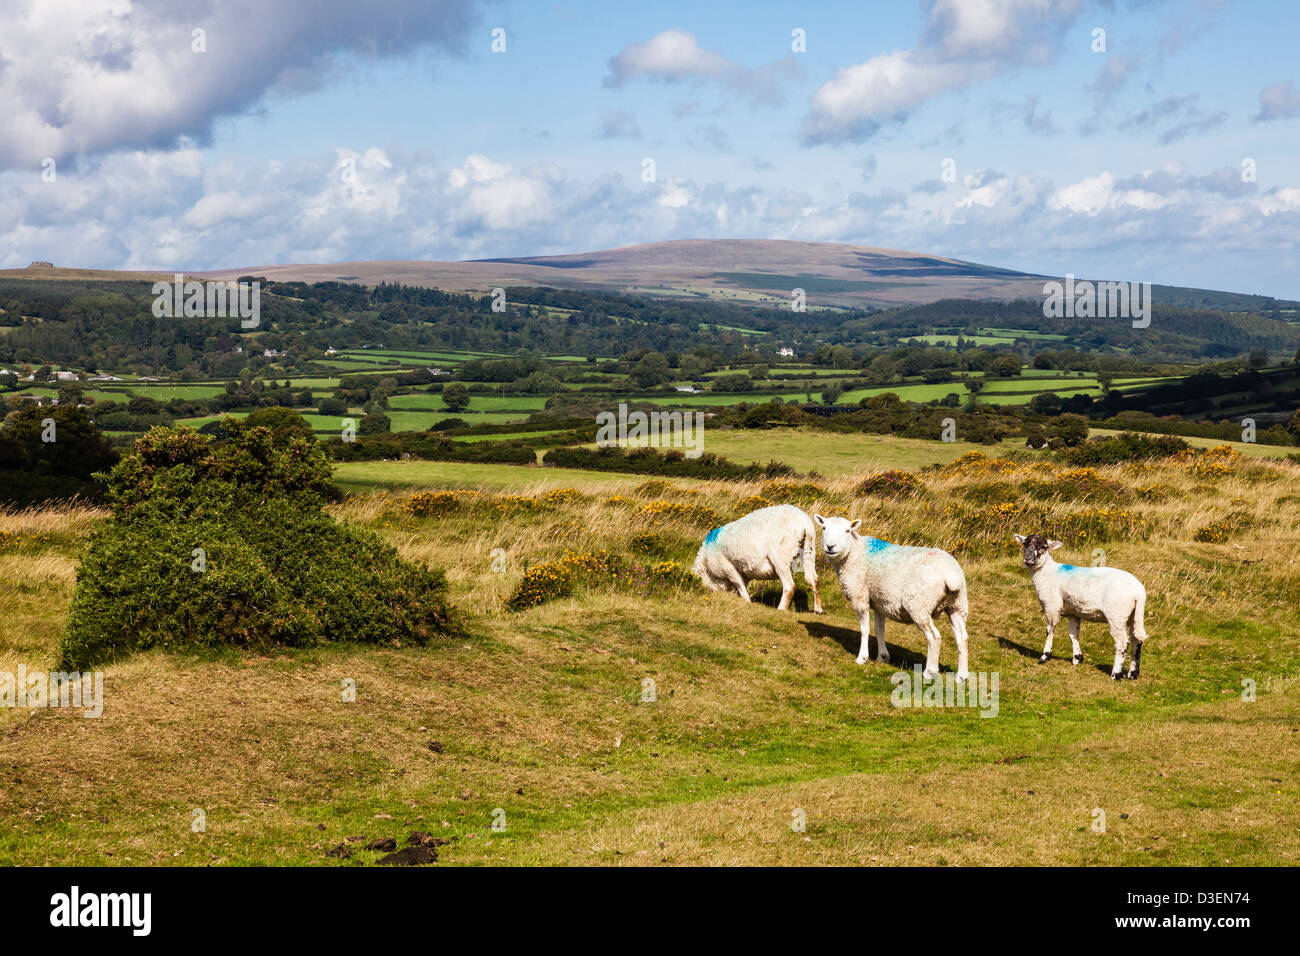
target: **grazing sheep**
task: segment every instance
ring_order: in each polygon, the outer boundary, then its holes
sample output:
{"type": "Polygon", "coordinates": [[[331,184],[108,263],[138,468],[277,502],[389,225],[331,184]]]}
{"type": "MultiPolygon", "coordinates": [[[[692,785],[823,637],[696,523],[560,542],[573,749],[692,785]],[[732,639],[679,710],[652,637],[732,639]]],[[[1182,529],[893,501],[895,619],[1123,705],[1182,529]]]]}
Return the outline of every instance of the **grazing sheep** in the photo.
{"type": "Polygon", "coordinates": [[[804,576],[813,593],[815,614],[823,613],[815,564],[816,530],[806,513],[793,505],[777,505],[756,510],[728,524],[709,532],[697,554],[692,570],[710,590],[736,590],[746,602],[750,601],[747,586],[749,581],[780,579],[783,594],[777,609],[787,610],[795,589],[794,572],[797,561],[802,557],[804,576]]]}
{"type": "Polygon", "coordinates": [[[1041,534],[1017,535],[1013,538],[1022,546],[1024,567],[1031,569],[1031,579],[1046,619],[1046,640],[1040,663],[1050,661],[1054,631],[1061,618],[1066,617],[1073,649],[1073,664],[1078,665],[1082,659],[1079,635],[1082,620],[1107,622],[1116,649],[1111,675],[1115,680],[1122,679],[1125,659],[1130,641],[1134,642],[1129,678],[1138,679],[1142,646],[1147,636],[1144,627],[1145,588],[1137,578],[1128,572],[1112,567],[1080,567],[1056,562],[1049,552],[1061,546],[1063,542],[1048,539],[1041,534]]]}
{"type": "Polygon", "coordinates": [[[822,529],[824,552],[837,573],[845,596],[860,619],[861,644],[856,663],[863,664],[868,658],[868,610],[873,614],[879,662],[890,660],[885,638],[885,619],[915,624],[927,638],[925,677],[938,675],[941,633],[932,619],[935,614],[947,613],[958,649],[957,682],[965,682],[969,676],[966,621],[969,613],[967,588],[963,570],[953,556],[939,549],[897,545],[858,533],[861,520],[814,515],[814,520],[822,529]]]}

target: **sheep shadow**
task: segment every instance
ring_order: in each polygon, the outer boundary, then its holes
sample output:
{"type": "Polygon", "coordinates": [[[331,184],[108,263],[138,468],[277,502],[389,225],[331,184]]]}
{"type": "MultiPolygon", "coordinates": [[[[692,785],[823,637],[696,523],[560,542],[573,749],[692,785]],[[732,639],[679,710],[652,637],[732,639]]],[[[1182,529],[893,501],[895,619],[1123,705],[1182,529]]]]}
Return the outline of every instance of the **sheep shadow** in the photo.
{"type": "MultiPolygon", "coordinates": [[[[804,625],[810,637],[821,639],[831,639],[838,643],[849,655],[856,659],[860,645],[860,632],[855,629],[834,626],[817,621],[804,621],[804,625]]],[[[886,641],[890,656],[889,665],[901,669],[910,669],[916,665],[925,666],[925,655],[886,641]]],[[[875,663],[876,644],[873,636],[870,647],[875,663]]],[[[947,664],[940,664],[941,673],[952,670],[947,664]]]]}
{"type": "MultiPolygon", "coordinates": [[[[1038,661],[1041,657],[1041,649],[1034,649],[1020,644],[1005,637],[997,636],[996,640],[1001,647],[1014,651],[1025,657],[1038,661]]],[[[1112,664],[1104,661],[1092,664],[1094,668],[1110,678],[1112,664]]],[[[1054,648],[1052,663],[1060,661],[1070,665],[1072,654],[1061,655],[1054,648]]]]}
{"type": "MultiPolygon", "coordinates": [[[[750,596],[753,603],[760,604],[774,609],[778,607],[782,592],[780,587],[767,584],[756,589],[750,596]]],[[[812,609],[809,592],[806,587],[797,585],[791,600],[790,610],[799,613],[809,613],[812,609]]]]}
{"type": "Polygon", "coordinates": [[[1001,636],[995,638],[1000,646],[1006,649],[1012,650],[1025,657],[1037,660],[1041,657],[1041,648],[1036,650],[1001,636]]]}

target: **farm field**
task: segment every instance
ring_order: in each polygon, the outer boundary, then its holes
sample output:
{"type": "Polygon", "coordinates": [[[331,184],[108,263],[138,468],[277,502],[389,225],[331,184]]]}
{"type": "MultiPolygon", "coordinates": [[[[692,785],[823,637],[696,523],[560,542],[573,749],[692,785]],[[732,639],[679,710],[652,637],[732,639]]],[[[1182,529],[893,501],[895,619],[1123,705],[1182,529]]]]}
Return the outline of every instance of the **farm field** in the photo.
{"type": "Polygon", "coordinates": [[[930,464],[945,464],[968,452],[977,451],[991,454],[1024,447],[1024,439],[1006,439],[998,445],[988,446],[962,442],[951,443],[873,434],[837,434],[830,436],[824,431],[802,428],[776,428],[759,431],[740,429],[706,429],[703,450],[736,462],[765,464],[772,460],[783,462],[804,473],[815,471],[826,477],[839,478],[855,474],[895,468],[914,470],[930,464]]]}
{"type": "MultiPolygon", "coordinates": [[[[1292,615],[1300,596],[1300,466],[1234,460],[1212,478],[1179,463],[1098,469],[1121,490],[1109,505],[1142,517],[1144,528],[1104,516],[1087,525],[1101,537],[1073,538],[1059,556],[1084,564],[1100,542],[1112,564],[1137,571],[1148,586],[1148,645],[1139,682],[1109,680],[1110,643],[1101,624],[1083,624],[1084,665],[1038,664],[1043,619],[1008,536],[1035,499],[1021,485],[1051,474],[1042,463],[997,469],[978,460],[923,476],[918,498],[858,498],[851,477],[822,480],[814,489],[416,462],[342,464],[336,478],[360,494],[330,509],[336,518],[375,529],[410,559],[445,569],[468,635],[424,648],[338,647],[265,653],[144,653],[107,665],[104,717],[89,721],[60,710],[1,710],[0,861],[7,864],[360,865],[378,855],[357,847],[349,861],[325,855],[351,834],[402,839],[414,829],[452,840],[439,848],[439,864],[1262,865],[1300,862],[1299,636],[1292,615]],[[971,670],[999,675],[996,717],[971,707],[893,707],[891,676],[921,660],[925,642],[912,626],[888,625],[892,663],[854,664],[859,632],[830,569],[821,569],[826,615],[774,610],[774,589],[756,586],[754,605],[724,594],[645,598],[633,587],[594,586],[519,613],[501,607],[529,564],[557,559],[565,548],[626,551],[632,533],[657,534],[666,560],[687,566],[708,526],[743,512],[752,494],[863,518],[868,530],[889,540],[947,546],[960,556],[971,586],[971,670]],[[390,486],[474,485],[488,501],[466,498],[442,518],[413,517],[390,486]],[[534,509],[515,510],[493,491],[528,496],[560,485],[575,491],[534,509]],[[1220,544],[1193,541],[1195,530],[1220,519],[1234,528],[1220,544]],[[980,490],[997,480],[1009,512],[990,513],[980,490]],[[1133,499],[1134,487],[1169,487],[1162,501],[1133,499]],[[207,832],[190,831],[192,808],[206,810],[207,832]],[[356,681],[356,702],[340,701],[342,680],[356,681]],[[1094,809],[1106,810],[1107,832],[1093,832],[1094,809]],[[791,831],[795,811],[806,814],[806,833],[791,831]],[[1256,699],[1243,701],[1242,679],[1254,682],[1256,699]],[[655,700],[642,700],[645,679],[654,680],[655,700]],[[507,828],[489,828],[499,807],[507,828]]],[[[48,668],[68,609],[78,559],[96,510],[59,508],[0,515],[1,667],[48,668]]],[[[1087,512],[1092,505],[1060,495],[1041,504],[1054,519],[1087,512]]],[[[874,464],[912,467],[914,455],[902,444],[874,464]]],[[[944,621],[943,670],[956,662],[944,621]]]]}

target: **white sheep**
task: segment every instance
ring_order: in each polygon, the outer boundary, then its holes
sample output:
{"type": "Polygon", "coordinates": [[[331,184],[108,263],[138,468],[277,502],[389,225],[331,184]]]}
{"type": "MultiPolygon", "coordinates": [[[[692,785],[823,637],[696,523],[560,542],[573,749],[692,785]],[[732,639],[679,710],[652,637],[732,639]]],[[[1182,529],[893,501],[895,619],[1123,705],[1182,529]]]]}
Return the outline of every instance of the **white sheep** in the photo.
{"type": "Polygon", "coordinates": [[[792,505],[776,505],[757,510],[708,533],[696,557],[692,570],[710,590],[735,590],[749,603],[748,581],[780,579],[783,594],[777,609],[787,610],[795,589],[794,572],[798,560],[802,557],[804,578],[813,592],[815,613],[823,613],[815,564],[816,530],[807,513],[792,505]]]}
{"type": "Polygon", "coordinates": [[[1046,640],[1040,663],[1047,663],[1051,658],[1054,630],[1062,617],[1066,617],[1073,650],[1073,664],[1078,665],[1082,660],[1079,636],[1082,619],[1108,623],[1115,648],[1115,655],[1111,675],[1115,680],[1122,679],[1125,659],[1131,640],[1134,644],[1129,678],[1138,679],[1142,646],[1147,636],[1144,627],[1145,587],[1132,573],[1110,567],[1080,567],[1056,562],[1049,552],[1061,546],[1063,542],[1048,539],[1041,534],[1017,535],[1013,538],[1022,546],[1024,567],[1031,569],[1031,580],[1046,619],[1046,640]]]}
{"type": "Polygon", "coordinates": [[[879,662],[890,660],[885,638],[885,618],[904,623],[914,623],[928,640],[924,677],[938,675],[941,633],[932,618],[939,613],[947,613],[958,650],[957,682],[965,682],[969,677],[966,621],[969,615],[968,596],[965,575],[958,561],[941,549],[897,545],[869,536],[858,535],[861,520],[814,515],[814,521],[821,527],[824,552],[837,573],[845,597],[859,617],[861,641],[857,664],[865,663],[869,655],[868,611],[873,614],[879,662]]]}

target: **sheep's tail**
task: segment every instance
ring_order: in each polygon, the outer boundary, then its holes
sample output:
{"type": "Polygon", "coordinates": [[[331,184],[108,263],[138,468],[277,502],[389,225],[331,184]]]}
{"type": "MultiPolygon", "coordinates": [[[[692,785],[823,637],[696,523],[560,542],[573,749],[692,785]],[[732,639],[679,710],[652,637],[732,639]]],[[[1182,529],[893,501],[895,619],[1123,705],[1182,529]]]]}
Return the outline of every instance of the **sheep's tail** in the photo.
{"type": "Polygon", "coordinates": [[[968,590],[964,572],[954,559],[953,566],[948,572],[945,578],[945,598],[947,606],[950,610],[955,611],[964,617],[969,614],[968,590]]]}
{"type": "Polygon", "coordinates": [[[1144,615],[1146,599],[1146,592],[1143,588],[1137,595],[1130,623],[1130,635],[1140,642],[1146,641],[1147,636],[1144,624],[1144,615]]]}

